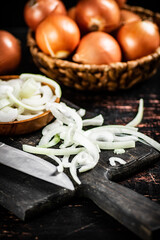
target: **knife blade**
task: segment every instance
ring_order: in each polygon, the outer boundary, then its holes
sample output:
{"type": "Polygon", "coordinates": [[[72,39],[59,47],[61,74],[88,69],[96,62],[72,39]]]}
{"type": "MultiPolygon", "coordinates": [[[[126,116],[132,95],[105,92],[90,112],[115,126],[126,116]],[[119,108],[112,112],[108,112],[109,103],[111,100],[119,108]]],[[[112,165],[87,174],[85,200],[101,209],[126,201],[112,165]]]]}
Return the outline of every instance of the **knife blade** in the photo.
{"type": "Polygon", "coordinates": [[[53,164],[37,156],[28,153],[0,142],[0,163],[7,166],[19,171],[37,178],[56,185],[66,188],[70,190],[74,190],[74,188],[73,184],[69,178],[65,173],[61,172],[61,173],[57,171],[57,167],[53,164]]]}

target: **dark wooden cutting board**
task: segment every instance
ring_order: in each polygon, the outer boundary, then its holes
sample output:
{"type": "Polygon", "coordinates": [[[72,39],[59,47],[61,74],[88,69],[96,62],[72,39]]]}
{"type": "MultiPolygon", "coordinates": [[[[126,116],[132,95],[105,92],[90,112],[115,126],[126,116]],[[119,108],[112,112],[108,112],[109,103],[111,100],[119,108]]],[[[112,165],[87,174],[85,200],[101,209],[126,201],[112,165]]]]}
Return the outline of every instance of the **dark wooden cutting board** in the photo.
{"type": "MultiPolygon", "coordinates": [[[[160,153],[147,145],[141,143],[137,143],[136,148],[126,150],[126,152],[120,156],[127,161],[127,165],[112,167],[107,163],[110,156],[116,156],[112,151],[102,151],[99,163],[97,165],[94,169],[79,176],[82,182],[80,186],[75,185],[75,191],[70,191],[27,175],[2,165],[0,165],[0,204],[12,212],[20,218],[24,220],[28,220],[38,215],[67,201],[76,194],[77,196],[91,198],[99,207],[112,216],[131,230],[144,239],[152,239],[153,235],[156,240],[160,233],[160,209],[159,205],[127,188],[124,187],[116,182],[124,179],[145,167],[155,162],[160,155],[160,153]]],[[[36,145],[38,143],[41,136],[41,131],[39,131],[29,135],[12,137],[0,137],[0,141],[17,148],[22,149],[22,144],[36,145]]],[[[93,113],[87,112],[85,117],[89,118],[95,116],[93,113]]],[[[67,102],[69,106],[77,108],[75,105],[67,102]]]]}

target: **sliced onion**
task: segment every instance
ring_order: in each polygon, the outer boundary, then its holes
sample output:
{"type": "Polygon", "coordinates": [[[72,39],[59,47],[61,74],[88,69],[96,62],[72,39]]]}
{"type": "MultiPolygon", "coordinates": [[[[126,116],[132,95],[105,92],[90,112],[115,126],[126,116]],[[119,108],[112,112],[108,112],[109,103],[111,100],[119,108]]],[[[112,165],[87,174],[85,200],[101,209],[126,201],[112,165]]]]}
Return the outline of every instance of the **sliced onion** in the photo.
{"type": "Polygon", "coordinates": [[[23,84],[21,88],[21,90],[19,90],[20,94],[22,98],[28,98],[32,96],[33,96],[37,89],[40,89],[41,85],[37,82],[33,79],[35,78],[30,78],[26,80],[23,84]]]}
{"type": "Polygon", "coordinates": [[[150,145],[154,148],[158,150],[159,152],[160,150],[160,144],[156,141],[150,137],[140,132],[136,132],[126,128],[125,130],[124,128],[122,133],[129,134],[130,134],[137,137],[141,139],[150,145]]]}
{"type": "Polygon", "coordinates": [[[71,165],[69,169],[71,174],[71,175],[75,181],[76,182],[79,184],[81,184],[81,182],[78,177],[77,174],[77,169],[78,165],[79,165],[77,161],[78,159],[78,153],[73,159],[71,163],[71,165]]]}
{"type": "Polygon", "coordinates": [[[43,135],[38,145],[39,146],[43,146],[49,144],[49,141],[56,135],[61,133],[62,132],[67,131],[67,126],[58,126],[53,129],[47,134],[43,135]]]}
{"type": "Polygon", "coordinates": [[[114,138],[114,136],[112,132],[104,130],[105,131],[94,131],[89,134],[89,136],[93,141],[104,142],[113,142],[114,138]]]}
{"type": "Polygon", "coordinates": [[[13,91],[13,87],[10,86],[5,84],[1,84],[0,87],[0,99],[8,98],[7,93],[9,90],[10,92],[13,91]]]}
{"type": "Polygon", "coordinates": [[[40,112],[36,113],[38,114],[27,114],[29,115],[25,114],[26,115],[22,114],[18,114],[17,119],[17,121],[20,121],[30,119],[35,117],[43,113],[43,111],[40,112]]]}
{"type": "Polygon", "coordinates": [[[0,122],[11,122],[15,120],[17,118],[18,114],[18,110],[16,108],[8,107],[8,106],[0,110],[0,122]]]}
{"type": "Polygon", "coordinates": [[[60,145],[60,148],[64,148],[69,146],[73,144],[73,138],[75,130],[75,127],[68,127],[68,131],[66,131],[64,137],[63,136],[64,142],[64,143],[60,145]]]}
{"type": "Polygon", "coordinates": [[[95,126],[101,126],[103,124],[104,120],[103,116],[101,114],[93,118],[89,119],[87,119],[83,120],[83,126],[92,126],[90,125],[95,126]]]}
{"type": "Polygon", "coordinates": [[[2,98],[4,99],[0,99],[0,109],[1,109],[9,105],[10,105],[10,101],[6,98],[2,98]]]}
{"type": "Polygon", "coordinates": [[[73,138],[74,142],[81,145],[82,147],[83,145],[93,158],[95,162],[95,166],[96,165],[99,159],[99,149],[97,145],[95,144],[88,138],[83,134],[81,133],[83,132],[76,131],[73,138]]]}
{"type": "Polygon", "coordinates": [[[37,107],[35,108],[31,106],[25,104],[21,101],[16,98],[12,93],[11,91],[7,91],[7,94],[10,99],[16,104],[19,106],[21,106],[26,109],[28,110],[35,111],[40,111],[45,110],[45,106],[37,107]]]}
{"type": "Polygon", "coordinates": [[[83,150],[85,149],[81,147],[78,148],[70,147],[63,149],[64,148],[60,149],[52,149],[37,147],[32,146],[24,144],[23,147],[23,149],[24,151],[36,154],[50,155],[52,156],[54,155],[59,156],[63,155],[67,156],[70,155],[74,155],[78,153],[83,150]]]}
{"type": "Polygon", "coordinates": [[[86,110],[81,108],[76,112],[82,117],[86,114],[86,110]]]}
{"type": "Polygon", "coordinates": [[[115,149],[114,152],[116,154],[121,154],[125,153],[125,149],[121,148],[122,149],[115,149]]]}
{"type": "Polygon", "coordinates": [[[130,148],[134,148],[135,146],[135,141],[119,142],[106,142],[96,141],[96,143],[99,147],[100,149],[107,150],[111,150],[123,148],[122,149],[130,148]]]}
{"type": "Polygon", "coordinates": [[[24,98],[22,99],[22,103],[27,104],[25,105],[30,105],[34,107],[37,107],[41,105],[41,95],[39,94],[35,95],[34,95],[28,98],[24,98]]]}
{"type": "Polygon", "coordinates": [[[54,96],[52,91],[50,87],[46,85],[47,86],[41,86],[40,90],[40,94],[35,95],[31,95],[31,97],[27,98],[23,98],[22,101],[24,104],[35,106],[37,107],[44,104],[48,103],[50,101],[51,103],[53,99],[53,103],[56,99],[56,96],[54,100],[53,98],[54,96]]]}
{"type": "Polygon", "coordinates": [[[140,99],[139,104],[139,106],[137,114],[134,119],[127,124],[127,126],[131,126],[135,127],[136,126],[142,121],[144,108],[144,103],[143,99],[140,99]]]}
{"type": "Polygon", "coordinates": [[[63,165],[61,159],[53,155],[48,155],[48,157],[49,157],[58,163],[59,166],[57,168],[58,172],[63,172],[63,165]]]}
{"type": "Polygon", "coordinates": [[[53,139],[47,142],[47,143],[42,145],[40,142],[38,146],[42,147],[43,148],[47,148],[52,147],[56,145],[60,142],[60,138],[58,134],[56,134],[53,138],[53,139]]]}
{"type": "Polygon", "coordinates": [[[114,157],[110,157],[109,159],[110,165],[115,166],[116,166],[116,162],[117,162],[124,165],[125,163],[126,165],[126,160],[125,162],[122,158],[114,157]]]}
{"type": "Polygon", "coordinates": [[[57,119],[53,122],[52,122],[44,127],[42,131],[42,135],[46,135],[47,134],[53,129],[56,127],[62,126],[64,124],[62,122],[57,119]]]}
{"type": "Polygon", "coordinates": [[[82,129],[82,119],[79,115],[75,110],[75,109],[69,107],[64,105],[63,103],[53,103],[51,107],[49,109],[56,118],[57,118],[65,124],[70,125],[70,124],[74,124],[76,125],[78,129],[82,129]]]}
{"type": "MultiPolygon", "coordinates": [[[[56,96],[48,85],[42,85],[42,81],[38,80],[38,81],[36,80],[37,76],[37,75],[33,74],[22,74],[23,79],[20,78],[16,79],[11,79],[7,81],[1,80],[0,81],[0,109],[2,109],[7,106],[10,107],[17,109],[18,114],[17,115],[16,119],[13,118],[15,117],[15,110],[11,112],[13,112],[13,117],[9,116],[8,118],[3,116],[3,120],[6,119],[6,121],[12,119],[14,119],[13,121],[19,121],[29,119],[41,114],[45,111],[46,111],[47,105],[48,102],[52,103],[53,102],[57,99],[57,96],[56,96]]],[[[6,113],[1,112],[1,114],[7,116],[6,113]]],[[[53,85],[52,80],[50,78],[51,84],[49,85],[53,85]]],[[[2,118],[1,117],[0,122],[2,122],[2,118]]],[[[40,76],[41,75],[38,75],[39,80],[40,76]]],[[[49,81],[48,78],[47,81],[49,81]]]]}
{"type": "MultiPolygon", "coordinates": [[[[64,168],[69,168],[71,174],[75,182],[82,184],[78,176],[77,171],[82,172],[87,171],[95,167],[99,160],[100,156],[100,150],[114,150],[114,154],[121,154],[125,153],[125,149],[130,148],[134,148],[136,141],[139,141],[150,145],[159,151],[160,151],[160,144],[154,140],[142,133],[138,132],[138,130],[135,126],[139,124],[142,119],[143,115],[143,100],[140,100],[140,102],[137,115],[135,117],[130,123],[124,126],[122,125],[107,125],[95,127],[88,130],[83,130],[83,126],[98,124],[102,124],[103,117],[99,115],[95,118],[82,120],[80,112],[74,109],[69,107],[62,102],[60,104],[56,103],[51,104],[50,109],[54,108],[53,113],[57,119],[51,124],[45,127],[42,132],[43,135],[38,145],[35,147],[27,145],[23,145],[23,150],[29,152],[37,154],[43,154],[52,157],[58,164],[58,171],[63,171],[64,168]],[[60,138],[62,142],[58,149],[48,148],[57,144],[60,140],[60,138]],[[71,161],[71,155],[75,155],[71,161]],[[62,158],[58,158],[55,156],[62,156],[62,158]],[[80,127],[77,125],[80,124],[80,127]]],[[[120,158],[114,157],[109,159],[109,161],[112,166],[116,166],[116,161],[120,164],[125,164],[126,162],[120,158]]],[[[82,111],[82,115],[85,113],[82,111]]]]}
{"type": "Polygon", "coordinates": [[[63,156],[62,161],[62,163],[64,168],[68,168],[72,165],[71,164],[69,161],[69,156],[63,156]]]}
{"type": "Polygon", "coordinates": [[[43,82],[52,86],[55,88],[55,94],[59,99],[61,96],[61,89],[59,85],[59,83],[58,85],[55,81],[48,78],[44,76],[37,74],[21,74],[20,77],[20,79],[25,80],[30,78],[34,78],[37,82],[38,81],[42,83],[43,82]]]}

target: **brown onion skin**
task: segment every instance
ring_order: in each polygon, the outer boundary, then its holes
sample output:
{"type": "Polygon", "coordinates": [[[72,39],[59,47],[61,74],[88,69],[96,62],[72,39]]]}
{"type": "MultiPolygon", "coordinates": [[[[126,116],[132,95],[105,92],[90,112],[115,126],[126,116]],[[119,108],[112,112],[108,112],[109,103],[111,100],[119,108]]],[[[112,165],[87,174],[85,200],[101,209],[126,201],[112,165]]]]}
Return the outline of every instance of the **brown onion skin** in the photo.
{"type": "Polygon", "coordinates": [[[120,25],[121,26],[125,24],[137,21],[141,21],[141,19],[139,15],[129,10],[123,9],[121,9],[120,14],[121,14],[120,25]]]}
{"type": "Polygon", "coordinates": [[[68,9],[68,13],[67,11],[69,17],[73,19],[75,22],[76,20],[76,7],[74,6],[75,7],[70,7],[72,8],[68,9]]]}
{"type": "Polygon", "coordinates": [[[43,21],[53,10],[57,15],[57,13],[65,15],[67,15],[67,11],[62,1],[56,0],[30,0],[25,4],[24,11],[24,19],[28,27],[35,31],[36,28],[42,20],[43,21]]]}
{"type": "Polygon", "coordinates": [[[0,30],[0,74],[6,74],[10,73],[16,69],[19,65],[21,60],[22,54],[21,45],[19,40],[12,34],[7,31],[3,30],[0,30]]]}
{"type": "Polygon", "coordinates": [[[120,20],[120,9],[118,5],[115,0],[80,0],[76,6],[76,21],[80,29],[83,34],[93,31],[99,31],[110,32],[117,28],[119,24],[120,20]]]}
{"type": "Polygon", "coordinates": [[[127,1],[128,0],[115,0],[121,9],[123,6],[124,6],[127,1]]]}
{"type": "Polygon", "coordinates": [[[51,13],[46,19],[39,24],[37,28],[35,33],[35,37],[37,44],[41,50],[45,53],[49,55],[51,55],[49,51],[48,47],[46,43],[46,38],[54,54],[58,54],[60,52],[66,52],[65,56],[64,57],[60,57],[56,56],[54,57],[61,58],[65,58],[71,54],[69,53],[72,53],[79,43],[80,39],[80,31],[75,21],[73,20],[69,17],[68,16],[51,13]]]}
{"type": "Polygon", "coordinates": [[[109,34],[104,32],[96,31],[97,32],[92,32],[87,34],[83,36],[80,42],[75,54],[73,56],[73,61],[85,64],[97,64],[95,65],[108,64],[118,62],[120,62],[122,56],[120,47],[117,41],[109,34]]]}
{"type": "Polygon", "coordinates": [[[129,23],[125,25],[120,28],[117,34],[117,39],[121,47],[125,60],[135,60],[139,58],[143,57],[152,53],[158,48],[160,40],[159,37],[159,30],[157,25],[150,21],[146,20],[142,21],[140,21],[129,23]]]}

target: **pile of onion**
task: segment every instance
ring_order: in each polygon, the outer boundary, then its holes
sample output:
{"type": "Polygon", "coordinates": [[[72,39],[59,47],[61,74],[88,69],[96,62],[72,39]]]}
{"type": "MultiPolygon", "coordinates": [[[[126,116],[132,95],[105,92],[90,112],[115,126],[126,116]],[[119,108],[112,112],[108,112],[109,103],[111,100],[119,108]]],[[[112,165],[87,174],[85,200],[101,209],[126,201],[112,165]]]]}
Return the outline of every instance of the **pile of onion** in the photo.
{"type": "Polygon", "coordinates": [[[109,64],[124,61],[136,60],[154,52],[160,46],[160,34],[158,26],[155,23],[148,20],[142,20],[139,15],[129,10],[123,8],[127,0],[79,0],[77,4],[71,8],[66,10],[66,8],[60,0],[30,0],[25,7],[25,18],[27,25],[35,31],[35,38],[38,46],[43,52],[52,57],[64,59],[70,57],[75,62],[86,64],[109,64]],[[28,11],[34,11],[40,12],[35,14],[37,22],[36,20],[34,24],[34,20],[30,25],[29,20],[34,14],[28,11]],[[45,6],[43,6],[45,1],[45,6]]]}

